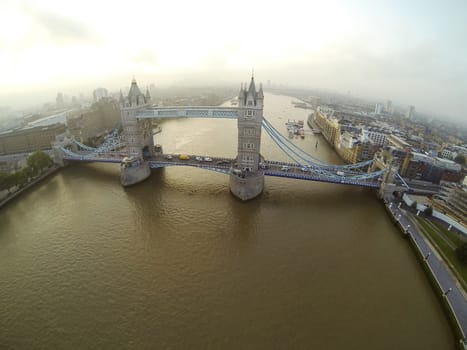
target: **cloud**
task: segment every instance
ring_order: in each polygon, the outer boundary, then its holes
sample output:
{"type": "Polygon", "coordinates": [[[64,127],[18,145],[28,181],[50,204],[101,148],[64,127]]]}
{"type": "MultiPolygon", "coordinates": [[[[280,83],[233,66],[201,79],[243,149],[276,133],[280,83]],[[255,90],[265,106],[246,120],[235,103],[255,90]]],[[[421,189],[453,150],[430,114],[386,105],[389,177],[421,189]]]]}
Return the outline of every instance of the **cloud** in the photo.
{"type": "Polygon", "coordinates": [[[52,11],[29,4],[28,6],[24,8],[24,12],[28,15],[34,24],[52,41],[58,44],[89,43],[97,41],[97,37],[90,31],[85,23],[81,22],[70,16],[63,15],[52,11]]]}

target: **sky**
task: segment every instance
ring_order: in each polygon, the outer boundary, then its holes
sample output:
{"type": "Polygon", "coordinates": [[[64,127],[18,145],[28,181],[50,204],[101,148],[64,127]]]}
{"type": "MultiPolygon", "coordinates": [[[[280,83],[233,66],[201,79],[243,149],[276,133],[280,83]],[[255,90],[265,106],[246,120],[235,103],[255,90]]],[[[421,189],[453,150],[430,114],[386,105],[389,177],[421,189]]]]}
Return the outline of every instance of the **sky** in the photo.
{"type": "Polygon", "coordinates": [[[90,91],[98,86],[114,89],[129,85],[134,75],[140,85],[195,84],[241,83],[248,80],[254,68],[255,81],[348,92],[353,95],[393,101],[397,105],[413,105],[419,110],[449,116],[460,121],[467,119],[467,1],[395,0],[387,1],[371,0],[297,0],[279,1],[241,0],[233,1],[211,0],[123,1],[67,0],[0,0],[0,105],[17,105],[42,99],[53,100],[59,90],[71,95],[90,91]]]}

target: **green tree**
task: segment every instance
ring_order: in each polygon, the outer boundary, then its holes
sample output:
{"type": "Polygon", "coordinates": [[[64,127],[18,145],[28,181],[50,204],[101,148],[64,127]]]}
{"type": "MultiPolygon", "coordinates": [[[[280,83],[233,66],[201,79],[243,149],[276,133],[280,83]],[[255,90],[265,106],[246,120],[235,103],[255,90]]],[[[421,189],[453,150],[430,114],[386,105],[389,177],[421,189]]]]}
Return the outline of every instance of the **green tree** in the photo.
{"type": "Polygon", "coordinates": [[[413,201],[411,205],[411,209],[412,208],[416,210],[417,208],[417,204],[419,204],[415,201],[413,201]]]}
{"type": "Polygon", "coordinates": [[[423,213],[428,216],[432,216],[433,212],[433,208],[431,206],[427,206],[424,210],[423,213]]]}
{"type": "Polygon", "coordinates": [[[43,169],[49,167],[52,163],[52,161],[48,154],[45,153],[41,151],[37,151],[27,157],[27,165],[31,170],[32,174],[36,175],[40,173],[43,169]]]}
{"type": "Polygon", "coordinates": [[[30,171],[29,167],[26,167],[18,171],[18,184],[21,188],[29,182],[30,175],[30,171]]]}
{"type": "Polygon", "coordinates": [[[467,242],[466,242],[456,248],[456,254],[458,258],[463,265],[467,266],[467,242]]]}
{"type": "Polygon", "coordinates": [[[3,172],[0,172],[0,191],[6,189],[4,186],[6,185],[6,180],[8,176],[9,175],[3,172]]]}
{"type": "Polygon", "coordinates": [[[466,157],[464,155],[460,154],[458,155],[454,158],[454,162],[455,162],[464,166],[466,165],[466,157]]]}

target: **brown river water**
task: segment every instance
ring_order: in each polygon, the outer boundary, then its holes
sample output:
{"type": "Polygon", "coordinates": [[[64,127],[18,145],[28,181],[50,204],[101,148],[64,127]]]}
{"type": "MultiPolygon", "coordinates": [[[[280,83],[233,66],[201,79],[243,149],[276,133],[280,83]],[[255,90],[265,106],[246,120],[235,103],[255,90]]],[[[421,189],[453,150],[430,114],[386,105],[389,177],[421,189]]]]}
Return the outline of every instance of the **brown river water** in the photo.
{"type": "MultiPolygon", "coordinates": [[[[127,189],[120,187],[118,164],[81,164],[68,167],[30,190],[0,210],[0,349],[454,349],[454,338],[445,315],[408,243],[401,236],[373,191],[355,187],[267,177],[264,193],[257,199],[242,204],[229,193],[228,176],[195,168],[171,168],[155,170],[147,181],[127,189]]],[[[163,132],[154,136],[167,152],[232,157],[236,155],[236,122],[231,120],[165,120],[161,125],[163,132]]],[[[285,122],[290,118],[306,120],[307,111],[294,108],[289,97],[265,94],[265,116],[285,134],[285,122]]],[[[324,160],[336,163],[340,161],[321,136],[309,135],[304,139],[293,139],[298,145],[324,160]]],[[[262,154],[268,159],[288,160],[263,132],[262,154]]]]}

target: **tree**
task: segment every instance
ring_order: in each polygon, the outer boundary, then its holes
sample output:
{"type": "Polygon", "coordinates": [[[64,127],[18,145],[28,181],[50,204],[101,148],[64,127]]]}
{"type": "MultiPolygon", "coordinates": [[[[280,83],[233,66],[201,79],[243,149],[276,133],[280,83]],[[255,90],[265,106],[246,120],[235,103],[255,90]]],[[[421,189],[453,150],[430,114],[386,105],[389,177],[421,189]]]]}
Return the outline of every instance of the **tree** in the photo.
{"type": "Polygon", "coordinates": [[[454,158],[454,162],[455,162],[462,165],[463,166],[467,165],[466,164],[466,157],[464,155],[460,154],[458,155],[454,158]]]}
{"type": "Polygon", "coordinates": [[[17,175],[17,182],[18,186],[22,187],[26,184],[27,184],[29,177],[29,169],[27,166],[16,173],[17,175]]]}
{"type": "Polygon", "coordinates": [[[0,191],[1,191],[5,189],[6,189],[6,180],[8,176],[9,175],[3,172],[0,172],[0,191]]]}
{"type": "Polygon", "coordinates": [[[417,208],[417,202],[415,201],[413,201],[411,205],[411,209],[412,208],[416,210],[417,208]]]}
{"type": "Polygon", "coordinates": [[[431,206],[427,206],[424,210],[423,213],[428,216],[432,216],[433,212],[433,208],[431,206]]]}
{"type": "Polygon", "coordinates": [[[456,252],[456,254],[458,258],[463,265],[467,266],[467,242],[466,242],[461,245],[462,246],[457,247],[456,252]]]}
{"type": "Polygon", "coordinates": [[[31,168],[33,174],[35,175],[41,172],[44,168],[49,167],[52,163],[52,161],[48,154],[45,153],[41,151],[37,151],[27,157],[27,166],[31,168]]]}

